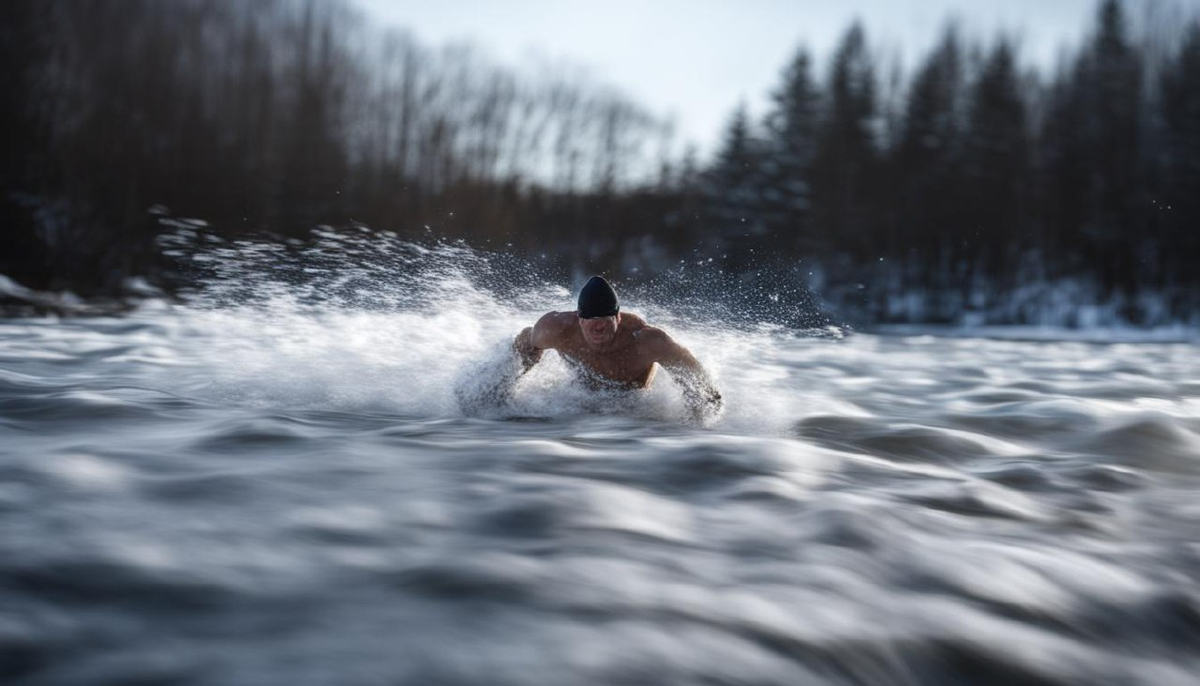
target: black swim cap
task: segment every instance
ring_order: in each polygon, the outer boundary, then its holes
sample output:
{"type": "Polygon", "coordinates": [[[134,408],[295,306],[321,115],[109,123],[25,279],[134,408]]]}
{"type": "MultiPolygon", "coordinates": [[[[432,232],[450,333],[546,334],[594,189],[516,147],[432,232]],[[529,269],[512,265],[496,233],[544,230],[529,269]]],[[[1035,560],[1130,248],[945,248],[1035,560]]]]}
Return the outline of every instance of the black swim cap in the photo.
{"type": "Polygon", "coordinates": [[[578,299],[578,316],[586,319],[613,316],[619,313],[619,304],[617,296],[610,284],[603,278],[599,276],[593,276],[580,291],[578,299]]]}

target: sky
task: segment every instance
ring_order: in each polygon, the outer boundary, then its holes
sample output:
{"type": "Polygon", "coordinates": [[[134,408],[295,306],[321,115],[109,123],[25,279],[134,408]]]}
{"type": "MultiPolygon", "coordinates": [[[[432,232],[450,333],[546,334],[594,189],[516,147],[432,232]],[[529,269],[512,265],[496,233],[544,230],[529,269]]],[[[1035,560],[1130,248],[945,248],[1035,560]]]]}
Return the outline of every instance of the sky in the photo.
{"type": "Polygon", "coordinates": [[[947,17],[955,17],[967,35],[990,40],[1003,30],[1020,36],[1020,55],[1024,63],[1051,68],[1064,47],[1077,45],[1091,26],[1098,0],[607,0],[355,0],[378,24],[404,27],[429,46],[468,41],[499,63],[519,67],[534,60],[563,60],[584,68],[595,81],[614,86],[658,116],[673,118],[680,140],[694,142],[702,156],[712,153],[733,110],[744,101],[754,116],[762,114],[786,64],[802,45],[817,59],[818,76],[843,33],[855,18],[862,19],[871,45],[898,55],[909,72],[938,38],[947,17]]]}

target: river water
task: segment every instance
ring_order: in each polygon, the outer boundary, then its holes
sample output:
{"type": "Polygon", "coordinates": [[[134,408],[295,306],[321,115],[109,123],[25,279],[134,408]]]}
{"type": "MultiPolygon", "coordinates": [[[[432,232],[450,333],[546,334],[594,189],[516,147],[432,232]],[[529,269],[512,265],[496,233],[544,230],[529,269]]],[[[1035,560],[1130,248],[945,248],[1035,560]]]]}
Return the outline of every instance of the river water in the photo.
{"type": "Polygon", "coordinates": [[[404,279],[364,290],[334,266],[336,286],[351,294],[335,305],[304,299],[295,279],[252,277],[245,246],[214,258],[227,271],[184,305],[149,302],[125,318],[0,321],[0,682],[20,684],[1198,684],[1200,677],[1200,347],[1195,340],[1160,341],[984,338],[916,330],[884,335],[701,322],[649,297],[627,299],[625,307],[663,325],[711,369],[726,397],[726,412],[706,427],[687,422],[672,381],[662,374],[649,392],[608,397],[588,391],[552,353],[519,384],[511,406],[463,409],[455,392],[501,362],[503,341],[547,309],[571,309],[571,292],[553,283],[511,298],[477,285],[469,269],[424,271],[420,290],[404,279]]]}

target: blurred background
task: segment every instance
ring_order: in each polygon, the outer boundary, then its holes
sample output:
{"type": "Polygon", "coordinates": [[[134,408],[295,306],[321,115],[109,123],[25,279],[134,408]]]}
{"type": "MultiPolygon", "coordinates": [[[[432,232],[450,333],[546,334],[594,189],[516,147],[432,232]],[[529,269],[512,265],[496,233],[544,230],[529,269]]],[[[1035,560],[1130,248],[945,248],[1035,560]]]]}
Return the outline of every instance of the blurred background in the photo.
{"type": "Polygon", "coordinates": [[[251,235],[303,242],[319,227],[358,227],[416,241],[461,240],[478,249],[553,261],[574,273],[601,272],[630,283],[686,265],[724,278],[797,282],[845,321],[860,323],[1036,324],[1060,326],[1200,324],[1200,7],[1172,0],[927,4],[910,20],[863,0],[836,13],[800,2],[642,9],[627,4],[581,16],[531,3],[505,11],[470,2],[437,10],[406,3],[333,0],[7,0],[0,8],[0,127],[6,138],[0,172],[0,271],[5,284],[92,297],[122,295],[138,282],[175,289],[189,278],[161,256],[155,240],[174,219],[195,217],[224,239],[251,235]],[[552,37],[538,54],[537,35],[552,37]]]}

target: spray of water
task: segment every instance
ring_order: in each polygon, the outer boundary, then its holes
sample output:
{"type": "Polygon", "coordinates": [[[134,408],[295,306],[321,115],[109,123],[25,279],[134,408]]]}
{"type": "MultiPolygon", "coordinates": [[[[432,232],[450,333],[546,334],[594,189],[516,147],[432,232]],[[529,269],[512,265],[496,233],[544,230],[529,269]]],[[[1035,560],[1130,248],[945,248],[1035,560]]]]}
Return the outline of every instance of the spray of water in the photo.
{"type": "MultiPolygon", "coordinates": [[[[222,240],[193,225],[178,225],[161,240],[165,253],[193,272],[177,320],[180,353],[186,360],[165,382],[191,397],[272,407],[418,416],[460,416],[556,418],[582,414],[610,414],[652,421],[682,422],[687,415],[676,384],[664,373],[646,392],[604,392],[585,387],[557,355],[550,353],[503,397],[488,395],[499,379],[517,376],[517,363],[510,347],[513,335],[549,310],[574,310],[574,280],[553,263],[475,250],[458,242],[409,242],[387,232],[321,229],[309,241],[222,240]]],[[[792,329],[761,315],[773,300],[760,283],[722,279],[697,265],[694,273],[681,268],[622,290],[623,308],[665,328],[696,355],[713,374],[726,399],[726,412],[715,426],[756,432],[777,430],[795,418],[795,389],[789,389],[785,366],[775,364],[782,340],[815,332],[792,329]],[[744,303],[761,301],[764,306],[753,312],[744,303]]],[[[812,303],[787,296],[789,316],[812,303]]],[[[824,327],[815,331],[827,337],[842,335],[839,329],[824,327]]]]}

